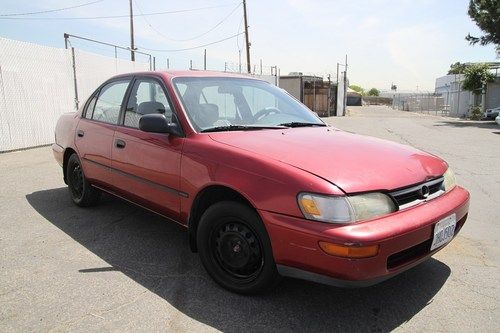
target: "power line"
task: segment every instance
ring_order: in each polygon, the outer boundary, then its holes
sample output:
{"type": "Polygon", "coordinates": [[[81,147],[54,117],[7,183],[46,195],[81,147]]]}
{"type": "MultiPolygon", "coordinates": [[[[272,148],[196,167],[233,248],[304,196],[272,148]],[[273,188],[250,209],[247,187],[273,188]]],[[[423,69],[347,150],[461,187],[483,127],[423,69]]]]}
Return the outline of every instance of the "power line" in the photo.
{"type": "Polygon", "coordinates": [[[20,16],[38,14],[48,13],[62,11],[77,8],[86,6],[101,2],[106,0],[96,0],[98,1],[94,1],[81,4],[72,6],[55,9],[40,11],[32,12],[18,13],[4,14],[0,14],[0,16],[4,17],[9,16],[20,16]]]}
{"type": "MultiPolygon", "coordinates": [[[[167,36],[157,29],[147,20],[145,16],[142,17],[149,27],[158,34],[164,38],[168,40],[180,42],[194,40],[206,35],[214,30],[218,27],[224,22],[241,6],[241,1],[231,12],[215,25],[213,27],[206,31],[202,33],[186,39],[174,39],[167,36]]],[[[136,6],[139,13],[143,14],[136,0],[134,0],[136,6]]]]}
{"type": "MultiPolygon", "coordinates": [[[[241,29],[244,18],[242,17],[239,24],[237,32],[238,32],[239,35],[241,30],[241,29]]],[[[239,52],[241,49],[239,43],[239,37],[235,40],[237,41],[237,46],[239,52]]]]}
{"type": "Polygon", "coordinates": [[[211,45],[219,43],[236,37],[244,33],[242,32],[241,32],[234,35],[209,43],[193,47],[178,49],[169,49],[171,50],[163,49],[151,49],[143,47],[138,47],[139,49],[143,49],[148,51],[161,52],[174,52],[191,50],[205,47],[211,45]]]}
{"type": "MultiPolygon", "coordinates": [[[[128,14],[126,15],[113,15],[105,16],[83,17],[16,17],[0,16],[0,20],[82,20],[105,19],[124,18],[128,18],[131,16],[128,14]]],[[[187,9],[176,10],[170,11],[163,11],[150,13],[138,14],[133,16],[151,16],[169,14],[181,13],[198,11],[217,8],[232,6],[234,4],[225,4],[223,5],[219,5],[202,7],[187,9]]]]}

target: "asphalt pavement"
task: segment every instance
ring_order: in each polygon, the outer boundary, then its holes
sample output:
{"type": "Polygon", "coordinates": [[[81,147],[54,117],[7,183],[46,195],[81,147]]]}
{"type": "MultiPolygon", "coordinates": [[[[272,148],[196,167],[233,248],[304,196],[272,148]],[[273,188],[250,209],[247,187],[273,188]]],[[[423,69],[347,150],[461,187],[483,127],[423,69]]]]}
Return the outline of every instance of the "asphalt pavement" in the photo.
{"type": "Polygon", "coordinates": [[[364,289],[341,289],[287,278],[273,291],[265,295],[248,297],[233,294],[218,287],[206,274],[197,255],[190,252],[184,229],[140,208],[107,195],[98,207],[86,209],[74,207],[62,180],[60,168],[53,158],[50,147],[0,154],[0,331],[215,331],[302,331],[383,332],[393,330],[408,332],[420,331],[487,332],[498,331],[500,324],[499,298],[500,176],[500,127],[492,122],[474,122],[391,110],[385,107],[350,108],[348,117],[326,119],[333,126],[346,130],[408,144],[443,157],[455,171],[459,183],[470,190],[472,196],[469,220],[452,243],[428,261],[384,283],[364,289]]]}

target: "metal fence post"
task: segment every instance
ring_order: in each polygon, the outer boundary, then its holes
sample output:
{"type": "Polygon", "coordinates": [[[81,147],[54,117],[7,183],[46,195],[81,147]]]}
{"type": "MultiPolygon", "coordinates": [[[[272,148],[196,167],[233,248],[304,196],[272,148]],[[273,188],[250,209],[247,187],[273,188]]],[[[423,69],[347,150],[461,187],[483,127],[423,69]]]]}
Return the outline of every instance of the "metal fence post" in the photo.
{"type": "MultiPolygon", "coordinates": [[[[316,78],[314,77],[313,80],[313,111],[316,111],[316,78]]],[[[315,76],[316,75],[312,75],[314,76],[315,76]]]]}
{"type": "Polygon", "coordinates": [[[204,69],[206,72],[207,68],[207,52],[205,48],[204,50],[204,58],[203,56],[204,69]]]}
{"type": "Polygon", "coordinates": [[[76,67],[75,56],[75,52],[74,47],[71,47],[72,66],[73,72],[74,87],[75,101],[75,107],[77,111],[79,107],[78,93],[77,84],[76,67]]]}

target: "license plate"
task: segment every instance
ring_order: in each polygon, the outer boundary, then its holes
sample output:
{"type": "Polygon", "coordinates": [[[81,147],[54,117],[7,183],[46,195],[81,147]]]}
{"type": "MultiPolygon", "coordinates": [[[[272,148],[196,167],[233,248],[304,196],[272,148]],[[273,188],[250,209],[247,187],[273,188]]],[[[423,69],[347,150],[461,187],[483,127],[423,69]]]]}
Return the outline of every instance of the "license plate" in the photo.
{"type": "Polygon", "coordinates": [[[454,214],[443,219],[436,223],[434,230],[434,234],[433,241],[431,247],[431,251],[446,244],[453,238],[456,225],[456,215],[454,214]]]}

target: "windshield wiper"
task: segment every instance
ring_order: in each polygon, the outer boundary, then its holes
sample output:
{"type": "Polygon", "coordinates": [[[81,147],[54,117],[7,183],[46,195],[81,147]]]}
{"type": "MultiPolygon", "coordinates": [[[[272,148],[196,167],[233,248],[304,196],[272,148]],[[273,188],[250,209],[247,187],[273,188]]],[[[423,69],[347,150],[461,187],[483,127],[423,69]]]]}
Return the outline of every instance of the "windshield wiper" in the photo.
{"type": "Polygon", "coordinates": [[[229,131],[250,130],[271,129],[280,129],[287,128],[283,125],[272,126],[258,125],[227,125],[223,126],[218,126],[205,129],[201,130],[201,132],[214,132],[229,131]]]}
{"type": "Polygon", "coordinates": [[[287,123],[282,123],[277,126],[295,127],[307,127],[318,126],[323,127],[328,125],[321,123],[317,123],[299,122],[289,122],[287,123]]]}

